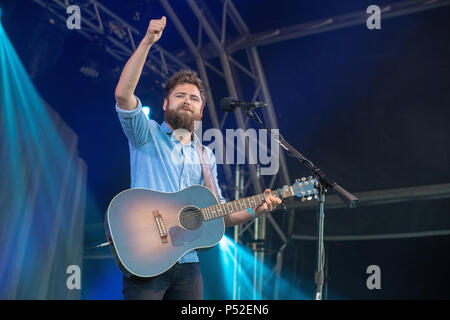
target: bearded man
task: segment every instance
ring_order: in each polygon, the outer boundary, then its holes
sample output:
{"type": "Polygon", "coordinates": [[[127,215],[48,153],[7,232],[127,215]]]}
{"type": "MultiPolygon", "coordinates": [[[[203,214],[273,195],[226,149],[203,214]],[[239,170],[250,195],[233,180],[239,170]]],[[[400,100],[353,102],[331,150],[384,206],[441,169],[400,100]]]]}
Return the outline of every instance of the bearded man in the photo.
{"type": "MultiPolygon", "coordinates": [[[[146,117],[142,110],[142,103],[134,94],[137,85],[150,48],[161,36],[166,25],[166,18],[151,20],[145,36],[124,67],[115,91],[116,107],[120,122],[129,142],[131,175],[131,188],[145,188],[165,192],[175,192],[193,185],[206,185],[195,144],[200,141],[194,133],[194,121],[201,121],[206,100],[206,95],[202,82],[194,71],[182,70],[173,75],[165,87],[165,97],[163,102],[164,122],[160,124],[146,117]],[[192,158],[197,161],[185,161],[192,158]]],[[[140,279],[123,276],[124,285],[123,292],[125,299],[203,299],[203,284],[197,252],[193,249],[180,258],[175,265],[165,272],[154,277],[140,279]]],[[[251,215],[246,209],[223,217],[226,227],[239,224],[270,211],[280,204],[281,200],[268,194],[268,188],[264,202],[253,209],[251,215]]],[[[202,145],[207,155],[208,162],[211,168],[218,199],[222,203],[226,202],[218,185],[216,160],[212,150],[202,145]]]]}

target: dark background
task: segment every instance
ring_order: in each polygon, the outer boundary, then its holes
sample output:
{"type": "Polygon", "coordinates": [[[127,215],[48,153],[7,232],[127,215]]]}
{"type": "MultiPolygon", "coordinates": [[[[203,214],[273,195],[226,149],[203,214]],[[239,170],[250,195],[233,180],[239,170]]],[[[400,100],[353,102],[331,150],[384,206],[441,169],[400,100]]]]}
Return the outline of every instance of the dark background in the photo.
{"type": "MultiPolygon", "coordinates": [[[[349,191],[356,192],[448,183],[450,179],[450,144],[448,122],[450,118],[450,45],[448,33],[450,29],[450,6],[384,20],[382,15],[382,30],[368,30],[364,24],[264,46],[258,49],[268,82],[281,133],[293,145],[349,191]]],[[[95,44],[62,26],[49,23],[50,15],[33,1],[0,1],[3,11],[2,24],[41,96],[79,136],[79,154],[88,164],[88,195],[86,225],[100,223],[110,200],[119,192],[129,186],[129,155],[127,143],[114,110],[114,89],[125,61],[118,61],[104,51],[102,39],[95,44]],[[91,79],[79,72],[80,67],[89,64],[95,66],[100,73],[99,78],[91,79]]],[[[450,283],[448,250],[450,241],[449,235],[420,238],[326,242],[329,299],[446,299],[450,297],[447,287],[450,283]],[[368,290],[366,286],[366,268],[373,263],[381,268],[381,290],[368,290]]],[[[449,229],[450,199],[442,199],[327,211],[325,229],[325,235],[385,234],[449,229]]],[[[260,32],[331,16],[363,10],[372,4],[382,5],[393,1],[233,1],[252,33],[260,32]]],[[[314,241],[292,240],[286,249],[283,275],[312,298],[314,290],[313,276],[316,260],[316,245],[314,241]]],[[[164,12],[158,1],[99,1],[144,33],[149,19],[160,17],[164,12]],[[132,20],[138,10],[140,21],[132,20]]],[[[144,73],[136,92],[143,103],[152,107],[152,118],[162,122],[162,86],[154,75],[144,73]]],[[[169,19],[159,45],[174,54],[187,48],[169,19]]],[[[297,211],[294,234],[314,235],[316,226],[315,211],[297,211]]],[[[180,0],[171,4],[192,37],[196,39],[197,22],[188,6],[180,0]]],[[[104,273],[104,265],[114,262],[86,261],[85,270],[90,270],[89,281],[100,274],[105,283],[117,282],[118,272],[104,273]]],[[[227,92],[224,82],[209,71],[210,80],[216,105],[227,92]]],[[[293,158],[286,157],[291,178],[310,174],[293,158]]],[[[220,27],[221,1],[206,1],[207,5],[220,27]]],[[[249,81],[242,79],[242,100],[251,99],[253,92],[249,81]]],[[[275,250],[282,244],[268,224],[269,247],[275,250]]],[[[94,293],[84,293],[85,298],[121,297],[99,289],[94,293]]],[[[286,214],[281,213],[275,217],[283,228],[287,228],[286,214]]],[[[230,115],[225,128],[236,128],[235,120],[230,115]]],[[[244,54],[238,52],[233,56],[245,65],[244,54]]],[[[97,239],[98,234],[86,233],[86,241],[97,239]]],[[[206,112],[203,127],[208,128],[212,125],[206,112]]],[[[224,183],[223,170],[219,165],[219,177],[224,183]]],[[[268,253],[269,260],[276,257],[268,253]]],[[[211,62],[218,65],[217,58],[211,62]]]]}

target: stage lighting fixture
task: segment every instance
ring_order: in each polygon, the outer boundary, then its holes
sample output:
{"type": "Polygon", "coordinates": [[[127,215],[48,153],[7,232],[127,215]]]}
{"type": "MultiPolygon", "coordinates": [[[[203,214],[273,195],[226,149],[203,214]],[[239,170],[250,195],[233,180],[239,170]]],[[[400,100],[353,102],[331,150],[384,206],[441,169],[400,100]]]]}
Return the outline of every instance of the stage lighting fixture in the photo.
{"type": "Polygon", "coordinates": [[[123,39],[127,36],[127,32],[124,26],[120,23],[114,22],[115,21],[110,21],[108,24],[108,25],[110,32],[110,33],[114,33],[118,38],[122,40],[123,39]]]}
{"type": "Polygon", "coordinates": [[[226,236],[222,236],[224,237],[220,240],[219,245],[221,249],[224,249],[231,246],[229,245],[232,245],[231,240],[226,236]]]}
{"type": "Polygon", "coordinates": [[[151,112],[151,108],[148,106],[144,106],[143,105],[142,110],[148,119],[150,119],[151,112]]]}

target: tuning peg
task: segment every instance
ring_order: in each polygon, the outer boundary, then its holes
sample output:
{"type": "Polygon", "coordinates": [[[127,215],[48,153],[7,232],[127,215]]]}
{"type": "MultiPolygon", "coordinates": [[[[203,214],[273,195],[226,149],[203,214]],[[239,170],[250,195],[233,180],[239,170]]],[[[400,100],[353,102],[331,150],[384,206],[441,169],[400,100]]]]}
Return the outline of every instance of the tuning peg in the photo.
{"type": "Polygon", "coordinates": [[[301,181],[306,181],[307,180],[304,176],[303,178],[302,176],[301,181]]]}
{"type": "Polygon", "coordinates": [[[307,200],[311,200],[312,198],[312,196],[308,196],[307,199],[307,200]]]}
{"type": "Polygon", "coordinates": [[[304,198],[303,196],[301,199],[302,202],[305,202],[306,200],[305,196],[304,198]]]}

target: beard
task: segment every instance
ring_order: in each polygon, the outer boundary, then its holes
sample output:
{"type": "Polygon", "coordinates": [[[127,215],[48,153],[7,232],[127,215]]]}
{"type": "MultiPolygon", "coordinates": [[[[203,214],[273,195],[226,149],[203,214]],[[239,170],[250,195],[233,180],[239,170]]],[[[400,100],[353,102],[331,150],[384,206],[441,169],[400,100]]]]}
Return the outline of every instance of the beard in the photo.
{"type": "Polygon", "coordinates": [[[169,124],[170,124],[173,130],[180,129],[185,129],[191,132],[194,130],[194,122],[193,113],[189,111],[183,111],[183,105],[180,105],[176,108],[172,108],[168,107],[164,115],[164,120],[169,124]]]}

